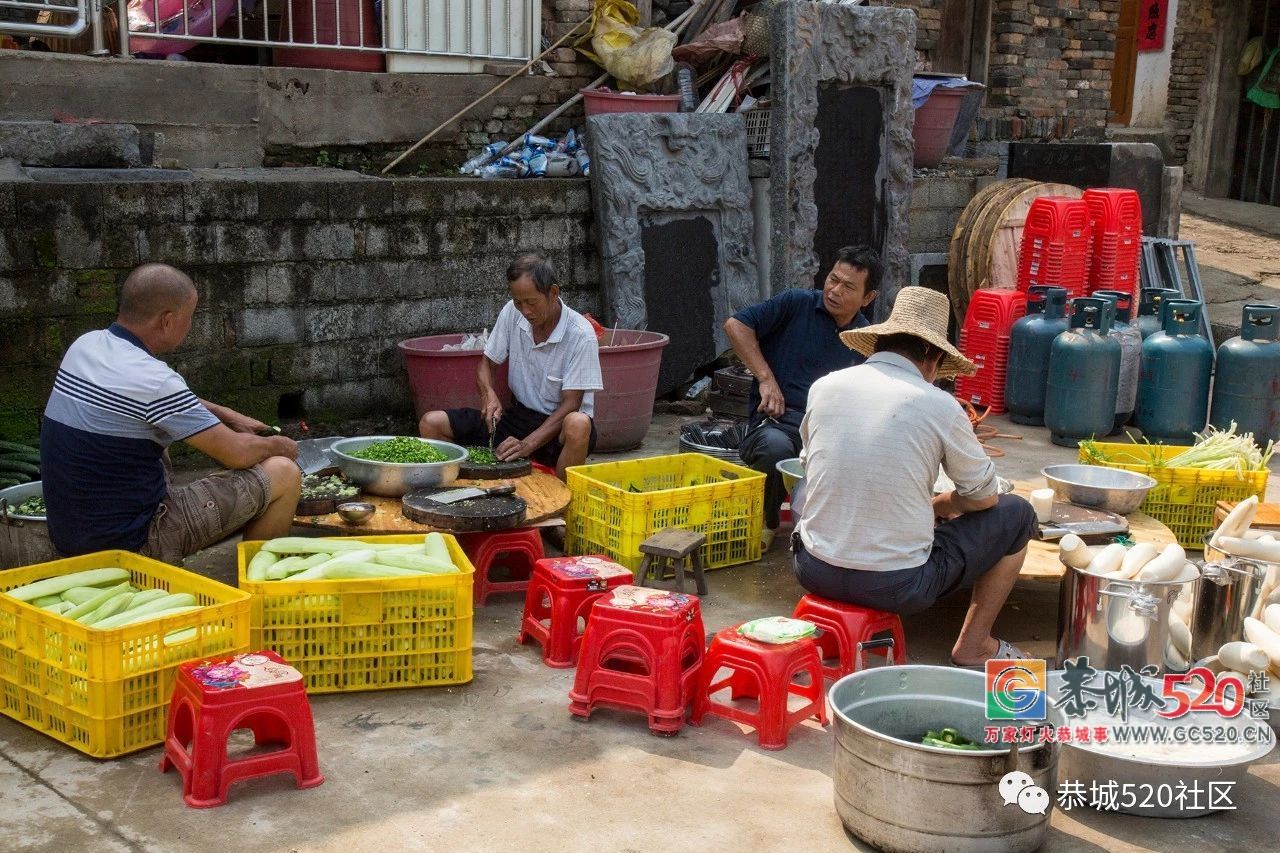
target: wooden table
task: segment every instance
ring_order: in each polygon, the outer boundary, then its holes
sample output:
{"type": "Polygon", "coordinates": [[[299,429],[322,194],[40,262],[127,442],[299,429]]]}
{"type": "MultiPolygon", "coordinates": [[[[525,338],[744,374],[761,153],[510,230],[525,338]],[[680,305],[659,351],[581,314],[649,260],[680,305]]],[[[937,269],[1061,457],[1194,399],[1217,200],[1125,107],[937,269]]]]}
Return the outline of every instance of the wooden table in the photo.
{"type": "MultiPolygon", "coordinates": [[[[1067,570],[1060,561],[1058,542],[1033,539],[1028,544],[1028,553],[1020,574],[1022,578],[1058,583],[1067,570]]],[[[1137,542],[1149,542],[1159,548],[1177,541],[1172,531],[1162,523],[1143,513],[1136,511],[1126,515],[1130,530],[1129,535],[1137,542]]],[[[1014,493],[1026,498],[1035,489],[1047,487],[1043,480],[1014,482],[1014,493]]]]}
{"type": "MultiPolygon", "coordinates": [[[[293,523],[297,526],[350,535],[377,535],[433,532],[436,528],[409,520],[402,515],[400,498],[363,495],[353,500],[369,502],[375,507],[374,515],[364,524],[355,525],[347,523],[336,513],[317,516],[296,516],[293,523]]],[[[528,475],[512,480],[516,488],[516,495],[524,499],[528,505],[527,517],[523,526],[531,526],[562,516],[570,504],[571,493],[565,484],[553,475],[535,471],[528,475]]],[[[459,487],[469,486],[492,487],[498,483],[493,480],[458,479],[452,485],[459,487]]]]}

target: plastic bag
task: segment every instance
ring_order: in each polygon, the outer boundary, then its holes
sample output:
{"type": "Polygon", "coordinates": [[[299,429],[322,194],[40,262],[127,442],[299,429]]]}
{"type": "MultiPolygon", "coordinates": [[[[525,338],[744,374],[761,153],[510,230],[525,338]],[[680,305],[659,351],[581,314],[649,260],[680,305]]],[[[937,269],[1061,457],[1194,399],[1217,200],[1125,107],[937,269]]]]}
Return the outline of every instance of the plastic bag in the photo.
{"type": "Polygon", "coordinates": [[[671,54],[676,42],[675,34],[660,28],[640,29],[637,25],[639,17],[635,6],[626,0],[596,0],[592,18],[591,34],[577,43],[578,51],[613,75],[619,83],[619,88],[641,91],[670,73],[675,68],[671,54]],[[588,39],[591,46],[589,50],[583,46],[588,39]]]}
{"type": "Polygon", "coordinates": [[[735,18],[728,21],[710,26],[694,40],[673,50],[673,56],[676,60],[689,62],[696,65],[705,65],[726,55],[735,57],[743,53],[744,33],[744,22],[742,18],[735,18]]]}
{"type": "Polygon", "coordinates": [[[815,635],[817,631],[816,624],[787,617],[776,616],[752,620],[738,627],[738,633],[747,638],[760,642],[772,644],[784,644],[815,635]]]}

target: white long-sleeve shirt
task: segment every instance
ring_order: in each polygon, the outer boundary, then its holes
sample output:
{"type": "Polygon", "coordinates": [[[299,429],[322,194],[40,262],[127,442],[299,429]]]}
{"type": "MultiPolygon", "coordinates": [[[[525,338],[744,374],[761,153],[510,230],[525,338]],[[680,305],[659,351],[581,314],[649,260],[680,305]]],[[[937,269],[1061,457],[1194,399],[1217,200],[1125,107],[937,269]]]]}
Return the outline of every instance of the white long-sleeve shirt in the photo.
{"type": "Polygon", "coordinates": [[[981,499],[998,493],[996,469],[983,450],[963,409],[954,398],[927,382],[910,360],[893,353],[876,353],[862,365],[834,372],[813,383],[802,428],[805,499],[798,529],[806,550],[828,564],[857,570],[886,571],[913,568],[924,563],[933,545],[935,520],[931,492],[940,464],[962,497],[981,499]]]}

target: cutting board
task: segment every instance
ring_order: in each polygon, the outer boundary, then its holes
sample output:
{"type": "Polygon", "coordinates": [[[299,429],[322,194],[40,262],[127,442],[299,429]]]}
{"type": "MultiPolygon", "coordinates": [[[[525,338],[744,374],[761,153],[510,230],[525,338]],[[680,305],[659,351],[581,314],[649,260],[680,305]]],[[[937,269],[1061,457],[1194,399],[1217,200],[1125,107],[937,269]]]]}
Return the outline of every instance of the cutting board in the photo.
{"type": "Polygon", "coordinates": [[[522,459],[488,464],[463,461],[460,465],[459,479],[479,479],[486,480],[519,478],[530,474],[532,470],[532,462],[528,459],[522,459]]]}
{"type": "Polygon", "coordinates": [[[516,528],[524,524],[527,513],[527,504],[523,499],[512,495],[482,497],[443,504],[432,499],[432,495],[454,490],[456,486],[422,489],[404,496],[401,502],[404,518],[440,529],[462,532],[492,531],[516,528]]]}
{"type": "Polygon", "coordinates": [[[1107,538],[1129,532],[1128,520],[1118,514],[1062,502],[1054,501],[1051,522],[1047,524],[1038,524],[1037,537],[1045,541],[1054,541],[1066,533],[1055,532],[1062,528],[1067,528],[1066,532],[1074,533],[1087,541],[1092,537],[1107,538]]]}

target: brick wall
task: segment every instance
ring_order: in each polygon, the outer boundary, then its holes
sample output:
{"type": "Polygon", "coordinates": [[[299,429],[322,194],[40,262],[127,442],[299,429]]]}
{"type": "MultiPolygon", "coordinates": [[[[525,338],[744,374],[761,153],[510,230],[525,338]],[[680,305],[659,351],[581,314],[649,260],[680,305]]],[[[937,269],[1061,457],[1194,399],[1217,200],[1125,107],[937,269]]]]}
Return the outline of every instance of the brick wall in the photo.
{"type": "Polygon", "coordinates": [[[916,39],[916,71],[931,71],[932,54],[938,44],[941,33],[941,21],[942,9],[946,0],[874,0],[868,5],[887,5],[914,10],[917,18],[916,39]]]}
{"type": "Polygon", "coordinates": [[[198,394],[273,422],[281,396],[302,393],[307,416],[318,421],[408,416],[412,407],[397,341],[420,335],[477,330],[491,323],[506,296],[505,267],[521,247],[548,252],[560,268],[570,306],[600,314],[598,265],[590,241],[590,201],[586,180],[481,183],[447,179],[317,179],[318,170],[305,170],[302,180],[235,180],[220,172],[193,182],[94,184],[0,183],[0,376],[0,437],[31,438],[64,349],[82,332],[107,326],[115,316],[119,283],[135,264],[164,261],[186,270],[199,285],[200,301],[190,337],[169,360],[198,394]]]}
{"type": "Polygon", "coordinates": [[[1211,0],[1180,0],[1173,38],[1166,122],[1173,164],[1186,164],[1193,128],[1200,108],[1205,77],[1215,53],[1214,38],[1218,27],[1211,0]]]}

